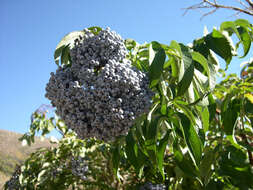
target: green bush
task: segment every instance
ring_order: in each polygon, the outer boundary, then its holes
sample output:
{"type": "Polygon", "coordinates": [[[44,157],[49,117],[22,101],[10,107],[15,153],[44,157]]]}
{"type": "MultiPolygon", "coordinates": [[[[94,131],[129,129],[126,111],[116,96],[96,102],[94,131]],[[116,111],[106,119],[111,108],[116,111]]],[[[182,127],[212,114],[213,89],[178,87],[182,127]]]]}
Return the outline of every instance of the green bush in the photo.
{"type": "MultiPolygon", "coordinates": [[[[253,160],[252,156],[253,130],[252,126],[253,120],[253,63],[251,59],[242,69],[240,78],[234,74],[228,75],[220,83],[216,84],[216,74],[225,72],[219,66],[216,54],[226,62],[226,70],[230,65],[232,58],[236,56],[239,45],[243,47],[243,58],[247,55],[253,40],[253,25],[246,20],[239,19],[222,23],[219,29],[215,29],[201,38],[194,40],[191,46],[173,41],[169,45],[161,44],[155,41],[150,43],[140,44],[131,39],[125,40],[125,45],[128,51],[126,57],[134,67],[146,74],[149,78],[149,87],[153,92],[152,105],[148,112],[144,113],[135,120],[126,135],[116,136],[114,141],[105,142],[94,138],[79,139],[75,133],[69,127],[65,125],[63,119],[56,117],[48,118],[45,112],[33,112],[30,132],[24,135],[20,140],[31,144],[37,131],[41,131],[43,136],[47,134],[54,128],[62,134],[62,139],[52,141],[58,145],[52,148],[41,149],[32,154],[21,167],[18,189],[143,189],[146,183],[166,185],[166,189],[218,189],[253,189],[253,160]],[[84,171],[82,176],[73,171],[73,160],[82,160],[78,171],[84,171]],[[232,43],[231,35],[237,37],[236,47],[232,43]],[[89,168],[83,170],[81,167],[89,168]]],[[[63,68],[71,67],[70,50],[76,40],[84,31],[67,34],[60,43],[55,52],[55,58],[58,65],[63,68]]],[[[97,27],[87,29],[97,35],[102,29],[97,27]]],[[[7,184],[4,189],[10,189],[7,184]]]]}

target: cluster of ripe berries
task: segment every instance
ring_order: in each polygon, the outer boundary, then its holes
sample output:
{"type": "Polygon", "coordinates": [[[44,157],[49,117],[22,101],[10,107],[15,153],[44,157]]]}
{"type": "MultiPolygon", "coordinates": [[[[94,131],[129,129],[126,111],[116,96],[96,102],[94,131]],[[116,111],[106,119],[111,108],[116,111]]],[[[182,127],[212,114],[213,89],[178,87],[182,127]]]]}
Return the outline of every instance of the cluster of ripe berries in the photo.
{"type": "Polygon", "coordinates": [[[87,29],[85,31],[85,35],[76,40],[74,46],[70,51],[71,62],[71,66],[63,66],[58,68],[55,73],[51,73],[51,76],[46,88],[46,96],[56,108],[56,112],[65,122],[67,126],[77,133],[78,137],[83,139],[93,137],[101,140],[108,141],[114,140],[116,136],[125,135],[133,124],[134,120],[142,114],[148,111],[151,105],[152,92],[149,88],[149,81],[146,74],[133,67],[131,61],[124,59],[128,53],[123,40],[119,35],[107,28],[102,30],[96,35],[87,29]]]}

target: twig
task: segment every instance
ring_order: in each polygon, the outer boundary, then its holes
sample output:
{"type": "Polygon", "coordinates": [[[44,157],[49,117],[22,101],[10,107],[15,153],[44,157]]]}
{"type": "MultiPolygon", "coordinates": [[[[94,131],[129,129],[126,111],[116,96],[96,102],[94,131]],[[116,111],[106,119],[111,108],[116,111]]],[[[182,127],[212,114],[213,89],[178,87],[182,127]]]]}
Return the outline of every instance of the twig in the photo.
{"type": "Polygon", "coordinates": [[[237,14],[242,13],[244,13],[248,15],[253,16],[253,4],[252,0],[244,0],[248,3],[246,4],[240,0],[236,0],[243,6],[243,8],[235,6],[224,5],[222,4],[218,4],[216,0],[211,1],[209,0],[201,0],[203,1],[199,3],[191,6],[187,8],[184,8],[185,11],[183,15],[185,15],[189,10],[204,9],[214,9],[208,12],[203,14],[201,18],[201,19],[206,16],[212,14],[218,10],[219,9],[225,9],[232,10],[237,12],[237,14]]]}
{"type": "Polygon", "coordinates": [[[249,5],[253,10],[253,2],[250,0],[245,0],[249,5]]]}
{"type": "Polygon", "coordinates": [[[203,18],[211,14],[215,13],[218,9],[219,8],[217,8],[213,9],[213,10],[206,13],[202,15],[200,19],[202,20],[203,18]]]}
{"type": "Polygon", "coordinates": [[[248,9],[248,7],[245,3],[240,0],[237,0],[239,4],[240,3],[245,9],[248,9]]]}

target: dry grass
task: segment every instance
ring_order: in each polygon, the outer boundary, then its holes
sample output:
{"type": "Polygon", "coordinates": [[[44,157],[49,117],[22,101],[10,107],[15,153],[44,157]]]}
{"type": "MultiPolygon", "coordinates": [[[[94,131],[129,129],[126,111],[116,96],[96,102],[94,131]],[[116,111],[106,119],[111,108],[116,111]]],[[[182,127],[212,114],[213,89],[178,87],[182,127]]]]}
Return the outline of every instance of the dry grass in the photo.
{"type": "Polygon", "coordinates": [[[23,147],[18,139],[23,135],[18,133],[8,131],[6,130],[0,130],[0,189],[2,189],[3,184],[8,180],[15,168],[16,164],[20,164],[27,158],[29,154],[33,152],[37,149],[41,147],[46,147],[50,146],[50,144],[48,140],[41,141],[39,138],[36,138],[35,143],[30,147],[27,146],[23,147]]]}

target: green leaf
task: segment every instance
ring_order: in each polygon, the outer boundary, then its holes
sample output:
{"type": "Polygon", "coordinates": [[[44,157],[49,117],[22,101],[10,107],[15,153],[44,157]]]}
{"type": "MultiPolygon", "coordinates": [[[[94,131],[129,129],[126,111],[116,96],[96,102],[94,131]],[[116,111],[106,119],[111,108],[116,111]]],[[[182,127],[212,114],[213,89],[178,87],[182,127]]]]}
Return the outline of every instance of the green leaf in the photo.
{"type": "Polygon", "coordinates": [[[161,116],[159,116],[152,120],[151,121],[150,125],[148,127],[148,133],[146,138],[148,139],[152,139],[155,143],[157,139],[158,126],[160,125],[161,120],[161,116]]]}
{"type": "Polygon", "coordinates": [[[149,69],[150,85],[151,88],[158,84],[159,80],[163,70],[164,62],[165,64],[166,55],[164,50],[158,42],[152,41],[149,49],[150,61],[150,69],[149,69]]]}
{"type": "Polygon", "coordinates": [[[208,48],[212,50],[226,61],[226,63],[227,67],[230,63],[234,54],[234,50],[235,51],[232,44],[231,43],[232,41],[229,36],[226,36],[221,32],[217,30],[213,29],[213,32],[204,37],[205,42],[208,47],[208,48]]]}
{"type": "Polygon", "coordinates": [[[178,117],[179,115],[181,125],[181,129],[184,135],[184,139],[190,151],[192,158],[196,165],[199,165],[202,158],[202,150],[203,148],[202,143],[200,138],[195,130],[194,126],[192,125],[190,121],[185,115],[181,113],[177,113],[178,117]]]}
{"type": "Polygon", "coordinates": [[[44,170],[40,171],[38,175],[38,179],[37,179],[40,184],[43,179],[45,174],[46,174],[47,170],[44,170]]]}
{"type": "Polygon", "coordinates": [[[210,95],[210,91],[205,91],[205,88],[203,88],[202,84],[200,84],[198,80],[197,80],[195,76],[193,82],[194,89],[193,87],[194,91],[195,101],[188,104],[190,106],[194,106],[196,105],[204,107],[204,106],[208,106],[209,104],[208,98],[207,97],[209,93],[210,95]]]}
{"type": "Polygon", "coordinates": [[[65,47],[65,45],[63,45],[61,46],[55,50],[54,55],[54,59],[56,64],[59,66],[61,56],[62,52],[65,47]]]}
{"type": "Polygon", "coordinates": [[[142,57],[143,58],[148,58],[149,54],[149,51],[146,47],[145,49],[141,49],[137,52],[138,56],[142,57]]]}
{"type": "Polygon", "coordinates": [[[246,113],[250,115],[253,115],[253,103],[247,99],[245,99],[244,104],[244,108],[246,113]]]}
{"type": "MultiPolygon", "coordinates": [[[[193,45],[193,50],[200,53],[207,59],[209,64],[215,65],[219,65],[218,62],[218,60],[213,52],[209,49],[204,40],[205,38],[204,36],[203,38],[196,40],[194,40],[193,45]]],[[[202,70],[198,65],[194,66],[199,70],[202,71],[202,70]]]]}
{"type": "Polygon", "coordinates": [[[177,78],[179,73],[179,67],[178,62],[176,58],[171,58],[171,64],[170,62],[172,71],[172,77],[173,77],[177,78]]]}
{"type": "Polygon", "coordinates": [[[233,146],[229,146],[225,149],[229,151],[229,157],[231,161],[233,164],[238,166],[239,167],[243,167],[248,166],[247,160],[247,156],[243,150],[241,149],[239,149],[233,146]]]}
{"type": "Polygon", "coordinates": [[[151,122],[152,116],[155,112],[157,109],[159,105],[159,103],[156,103],[151,106],[153,107],[151,107],[149,112],[147,116],[147,121],[150,122],[151,122]]]}
{"type": "Polygon", "coordinates": [[[215,87],[216,81],[216,76],[215,78],[216,72],[214,66],[212,64],[208,64],[208,62],[206,58],[201,54],[198,52],[192,51],[194,52],[191,52],[193,60],[194,60],[201,64],[206,72],[207,72],[208,77],[209,81],[209,85],[210,89],[213,89],[215,87]]]}
{"type": "Polygon", "coordinates": [[[92,26],[94,27],[90,27],[87,29],[95,35],[98,35],[102,29],[103,28],[96,26],[92,26]]]}
{"type": "Polygon", "coordinates": [[[184,105],[183,102],[177,101],[175,101],[174,104],[176,107],[182,111],[183,111],[183,112],[194,125],[196,123],[195,118],[195,117],[192,112],[192,111],[189,106],[184,105]]]}
{"type": "Polygon", "coordinates": [[[250,28],[253,29],[252,26],[252,25],[248,20],[242,19],[238,19],[235,21],[234,22],[237,26],[241,26],[246,28],[250,28]]]}
{"type": "Polygon", "coordinates": [[[154,163],[152,164],[157,164],[157,142],[158,132],[158,128],[161,122],[161,116],[156,118],[152,120],[148,127],[148,131],[145,142],[145,147],[151,160],[154,163]]]}
{"type": "Polygon", "coordinates": [[[162,115],[166,115],[167,109],[167,104],[166,99],[163,95],[162,98],[160,99],[162,99],[161,103],[161,107],[160,111],[162,115]]]}
{"type": "Polygon", "coordinates": [[[71,45],[69,46],[72,47],[74,43],[75,39],[79,38],[79,36],[83,36],[85,34],[84,31],[75,31],[70,33],[69,33],[62,38],[62,39],[57,46],[55,51],[54,54],[54,58],[57,65],[59,65],[59,61],[62,54],[62,50],[66,47],[65,46],[71,45]]]}
{"type": "Polygon", "coordinates": [[[198,112],[201,118],[202,123],[205,134],[209,129],[209,111],[207,107],[203,107],[197,106],[198,112]]]}
{"type": "Polygon", "coordinates": [[[251,166],[246,161],[246,157],[245,153],[241,150],[231,146],[228,146],[225,151],[221,152],[219,163],[220,167],[218,170],[218,174],[221,176],[229,176],[230,179],[233,183],[233,185],[239,187],[239,189],[251,189],[248,187],[253,187],[253,175],[251,166]]]}
{"type": "Polygon", "coordinates": [[[197,97],[200,98],[206,94],[207,93],[208,93],[209,88],[208,88],[209,86],[208,81],[208,77],[207,77],[199,71],[196,68],[194,71],[194,75],[193,80],[194,88],[198,95],[197,97]]]}
{"type": "Polygon", "coordinates": [[[179,63],[179,59],[176,57],[182,57],[182,54],[180,46],[176,41],[171,41],[170,45],[170,49],[171,48],[176,52],[177,52],[178,55],[176,56],[172,56],[171,54],[170,58],[170,62],[172,71],[172,76],[176,78],[177,76],[178,78],[180,64],[179,63]]]}
{"type": "Polygon", "coordinates": [[[177,52],[177,56],[181,57],[182,55],[181,48],[179,44],[180,43],[175,42],[177,41],[172,40],[170,44],[170,48],[171,48],[177,52]]]}
{"type": "Polygon", "coordinates": [[[182,61],[180,67],[179,74],[179,78],[178,91],[177,96],[181,96],[182,95],[186,92],[190,85],[192,81],[194,74],[194,65],[191,54],[189,48],[185,46],[182,44],[180,44],[182,55],[182,61]]]}
{"type": "Polygon", "coordinates": [[[194,87],[193,82],[192,82],[185,93],[185,97],[187,101],[187,102],[191,103],[195,102],[195,100],[196,96],[195,98],[194,87]]]}
{"type": "Polygon", "coordinates": [[[113,166],[114,175],[117,177],[118,177],[117,173],[118,173],[119,164],[120,160],[120,146],[117,146],[113,148],[112,160],[113,166]]]}
{"type": "Polygon", "coordinates": [[[142,61],[140,61],[139,59],[136,61],[140,67],[140,70],[146,73],[148,72],[149,68],[149,63],[148,59],[146,59],[142,61]]]}
{"type": "Polygon", "coordinates": [[[164,153],[166,149],[166,147],[168,143],[169,137],[171,130],[168,130],[165,136],[160,140],[158,148],[157,158],[158,164],[158,168],[163,177],[163,179],[165,178],[164,173],[163,167],[164,157],[164,153]]]}
{"type": "Polygon", "coordinates": [[[69,50],[70,52],[69,45],[68,45],[66,46],[62,49],[61,61],[61,65],[66,65],[66,66],[70,65],[71,61],[70,58],[71,60],[70,55],[70,54],[69,50]]]}
{"type": "Polygon", "coordinates": [[[247,28],[243,27],[239,27],[238,30],[242,44],[243,44],[243,48],[244,52],[243,56],[239,57],[241,58],[245,57],[248,53],[250,49],[251,45],[251,38],[247,28]]]}
{"type": "Polygon", "coordinates": [[[167,111],[167,86],[165,81],[163,81],[165,80],[161,81],[159,85],[159,89],[161,96],[160,100],[161,104],[161,108],[160,111],[162,115],[166,115],[167,111]]]}
{"type": "Polygon", "coordinates": [[[224,131],[226,135],[230,136],[234,135],[233,134],[236,122],[240,112],[240,101],[236,99],[235,99],[231,101],[231,97],[227,97],[226,101],[223,101],[226,103],[223,103],[222,107],[222,111],[221,116],[222,114],[222,120],[224,128],[224,131]]]}
{"type": "Polygon", "coordinates": [[[127,158],[132,165],[134,166],[135,170],[138,175],[141,173],[143,165],[144,165],[145,155],[141,152],[136,143],[135,139],[133,137],[133,131],[131,130],[126,137],[126,152],[127,158]]]}
{"type": "Polygon", "coordinates": [[[234,132],[237,120],[240,114],[240,100],[235,99],[231,101],[232,96],[233,95],[229,94],[230,96],[227,96],[222,106],[221,118],[222,122],[224,128],[223,129],[226,135],[227,135],[226,137],[235,147],[240,148],[241,148],[236,141],[235,137],[234,136],[234,132]]]}
{"type": "Polygon", "coordinates": [[[224,31],[224,30],[228,32],[230,36],[234,33],[236,33],[236,34],[239,38],[239,35],[235,22],[231,21],[225,21],[227,22],[223,22],[220,26],[220,30],[223,31],[224,31]]]}
{"type": "Polygon", "coordinates": [[[137,44],[136,44],[135,40],[131,39],[126,39],[125,41],[125,45],[128,50],[130,51],[135,48],[137,44]]]}
{"type": "Polygon", "coordinates": [[[126,154],[130,162],[136,167],[137,167],[136,160],[137,159],[136,156],[136,149],[138,148],[136,143],[133,137],[133,135],[132,131],[129,131],[128,135],[126,137],[126,154]]]}
{"type": "Polygon", "coordinates": [[[173,148],[174,158],[178,167],[187,175],[194,178],[198,177],[198,171],[194,165],[187,159],[186,160],[186,156],[182,154],[182,153],[179,146],[178,146],[177,142],[174,142],[173,144],[173,148]]]}
{"type": "Polygon", "coordinates": [[[215,161],[215,152],[212,150],[207,150],[205,154],[204,155],[203,159],[201,161],[199,168],[201,178],[205,185],[207,185],[209,181],[212,174],[211,170],[211,166],[215,161]]]}
{"type": "Polygon", "coordinates": [[[244,52],[244,55],[240,57],[242,58],[244,57],[248,54],[251,44],[251,38],[249,33],[248,28],[250,25],[248,21],[241,19],[240,21],[240,19],[234,22],[225,22],[221,24],[221,30],[225,30],[228,31],[232,36],[232,33],[235,33],[239,39],[240,40],[236,45],[238,49],[238,46],[241,42],[242,43],[244,52]]]}

